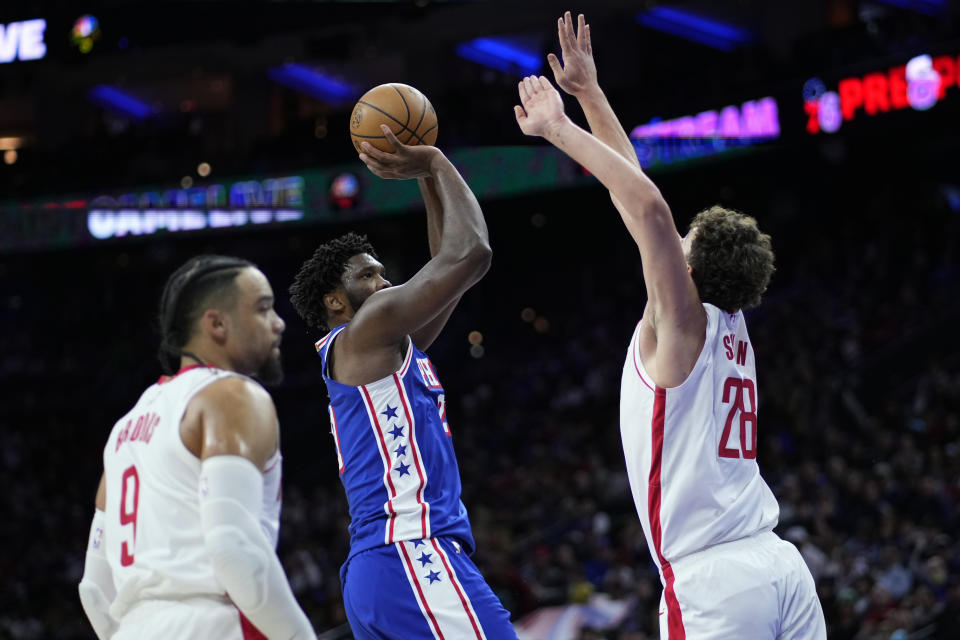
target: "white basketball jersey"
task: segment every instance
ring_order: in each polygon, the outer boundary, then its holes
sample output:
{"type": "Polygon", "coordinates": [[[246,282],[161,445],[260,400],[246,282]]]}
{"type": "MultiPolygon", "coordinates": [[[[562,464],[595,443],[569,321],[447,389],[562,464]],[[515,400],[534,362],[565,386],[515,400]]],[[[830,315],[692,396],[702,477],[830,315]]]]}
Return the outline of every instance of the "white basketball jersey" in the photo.
{"type": "Polygon", "coordinates": [[[670,573],[669,563],[694,552],[721,543],[737,540],[772,528],[778,523],[779,504],[760,474],[757,462],[757,389],[754,355],[742,312],[727,313],[710,304],[703,304],[707,317],[705,343],[692,372],[680,386],[667,389],[656,387],[644,368],[639,351],[640,324],[633,335],[623,371],[621,394],[621,433],[631,490],[651,553],[664,575],[670,573]]]}
{"type": "MultiPolygon", "coordinates": [[[[200,460],[189,451],[181,440],[180,425],[188,404],[195,394],[213,382],[230,377],[244,377],[237,373],[197,366],[186,368],[173,378],[163,378],[144,392],[132,410],[114,425],[104,450],[104,468],[106,477],[105,550],[117,592],[110,613],[117,620],[137,602],[154,599],[176,599],[201,596],[223,597],[226,593],[215,577],[212,560],[205,550],[200,517],[199,496],[200,460]]],[[[260,524],[275,546],[279,528],[281,467],[279,450],[269,462],[264,473],[264,493],[260,524]]]]}

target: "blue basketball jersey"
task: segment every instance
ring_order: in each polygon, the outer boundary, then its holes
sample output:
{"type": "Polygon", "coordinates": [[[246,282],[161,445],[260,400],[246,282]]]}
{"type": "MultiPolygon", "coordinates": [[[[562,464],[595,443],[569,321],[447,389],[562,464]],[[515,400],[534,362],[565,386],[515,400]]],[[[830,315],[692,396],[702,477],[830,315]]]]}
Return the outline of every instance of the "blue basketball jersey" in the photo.
{"type": "Polygon", "coordinates": [[[339,471],[349,504],[351,545],[350,556],[374,547],[408,541],[448,536],[460,541],[466,552],[473,553],[474,542],[465,507],[460,499],[461,485],[450,429],[447,423],[444,390],[428,357],[409,340],[402,367],[391,375],[366,385],[356,386],[345,385],[329,378],[328,350],[346,325],[340,325],[316,344],[330,400],[329,409],[331,430],[338,455],[339,471]]]}

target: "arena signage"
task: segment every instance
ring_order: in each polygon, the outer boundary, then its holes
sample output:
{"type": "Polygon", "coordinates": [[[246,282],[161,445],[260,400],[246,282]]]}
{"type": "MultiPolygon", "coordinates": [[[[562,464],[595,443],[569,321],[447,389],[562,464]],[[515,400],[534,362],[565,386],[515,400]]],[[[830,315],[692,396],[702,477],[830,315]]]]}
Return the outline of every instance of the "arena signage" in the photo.
{"type": "Polygon", "coordinates": [[[668,120],[655,119],[646,124],[635,127],[630,135],[642,166],[648,167],[660,164],[667,164],[716,154],[733,149],[779,138],[781,133],[777,101],[772,96],[745,102],[741,105],[730,105],[718,110],[711,110],[668,120]]]}
{"type": "Polygon", "coordinates": [[[43,38],[46,27],[46,21],[42,18],[17,22],[12,22],[6,25],[0,24],[0,64],[13,62],[18,59],[22,61],[41,59],[46,55],[47,48],[43,38]]]}
{"type": "Polygon", "coordinates": [[[932,108],[947,97],[947,92],[957,88],[960,74],[960,55],[943,55],[937,56],[921,55],[913,58],[907,64],[865,74],[841,79],[834,90],[828,90],[822,80],[815,78],[808,80],[803,89],[804,109],[807,117],[806,130],[811,134],[836,132],[846,122],[865,117],[870,117],[889,112],[911,108],[918,111],[924,111],[932,108]]]}
{"type": "Polygon", "coordinates": [[[147,235],[163,231],[174,232],[301,220],[304,214],[304,179],[300,175],[256,181],[243,181],[182,189],[123,194],[119,196],[100,196],[92,199],[87,215],[87,229],[94,239],[104,239],[133,235],[147,235]]]}
{"type": "Polygon", "coordinates": [[[748,101],[739,106],[731,105],[718,110],[705,111],[693,116],[685,116],[669,120],[653,120],[646,124],[635,127],[629,136],[633,138],[649,139],[666,138],[716,138],[752,140],[777,138],[780,133],[777,101],[770,96],[761,99],[748,101]]]}

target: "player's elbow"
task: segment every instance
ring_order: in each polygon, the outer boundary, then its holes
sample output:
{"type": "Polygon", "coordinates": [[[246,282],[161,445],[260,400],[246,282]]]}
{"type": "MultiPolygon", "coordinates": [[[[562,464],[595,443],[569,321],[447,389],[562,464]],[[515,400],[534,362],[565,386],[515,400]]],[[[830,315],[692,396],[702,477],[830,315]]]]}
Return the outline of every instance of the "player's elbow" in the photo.
{"type": "Polygon", "coordinates": [[[482,239],[468,252],[468,260],[478,274],[478,278],[483,276],[490,268],[492,261],[492,250],[487,239],[482,239]]]}
{"type": "Polygon", "coordinates": [[[206,549],[212,561],[214,572],[218,580],[227,591],[235,604],[243,611],[257,610],[265,601],[266,568],[269,561],[264,551],[238,528],[230,526],[218,526],[204,532],[204,541],[206,549]]]}
{"type": "Polygon", "coordinates": [[[492,258],[492,252],[488,240],[479,237],[457,251],[444,255],[438,255],[436,259],[442,267],[442,271],[449,274],[458,273],[460,277],[464,278],[472,283],[481,279],[489,269],[492,258]]]}

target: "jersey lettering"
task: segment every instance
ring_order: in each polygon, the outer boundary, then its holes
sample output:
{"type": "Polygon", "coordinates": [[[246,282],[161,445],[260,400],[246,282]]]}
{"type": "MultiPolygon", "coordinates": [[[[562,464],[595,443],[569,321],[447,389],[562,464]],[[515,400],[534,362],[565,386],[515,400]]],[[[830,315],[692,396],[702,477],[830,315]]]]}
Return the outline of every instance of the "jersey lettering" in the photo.
{"type": "Polygon", "coordinates": [[[438,410],[444,431],[448,436],[452,436],[447,420],[446,411],[445,394],[440,394],[437,400],[438,410]]]}
{"type": "Polygon", "coordinates": [[[118,451],[121,445],[126,442],[141,441],[145,443],[149,443],[152,437],[156,427],[160,421],[159,415],[149,412],[139,416],[136,420],[130,419],[123,430],[118,435],[115,451],[118,451]]]}
{"type": "Polygon", "coordinates": [[[417,363],[424,381],[429,389],[443,389],[434,370],[432,364],[428,358],[417,358],[417,363]]]}

